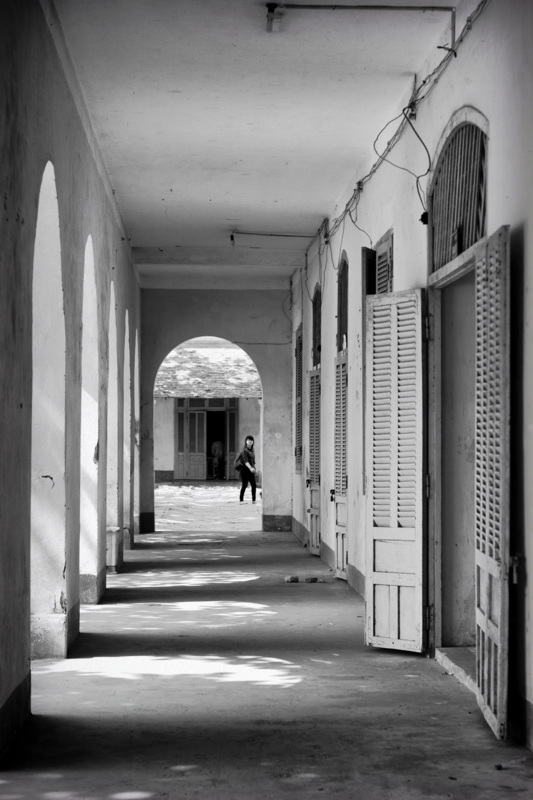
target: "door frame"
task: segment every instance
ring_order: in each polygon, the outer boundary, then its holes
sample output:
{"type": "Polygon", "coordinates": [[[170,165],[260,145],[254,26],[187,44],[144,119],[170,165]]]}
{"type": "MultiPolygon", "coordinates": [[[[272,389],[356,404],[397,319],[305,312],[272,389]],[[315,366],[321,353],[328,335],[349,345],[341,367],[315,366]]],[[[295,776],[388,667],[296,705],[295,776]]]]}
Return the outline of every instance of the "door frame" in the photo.
{"type": "Polygon", "coordinates": [[[428,276],[428,313],[426,327],[426,335],[428,346],[428,366],[427,395],[428,401],[427,430],[428,505],[427,509],[428,535],[427,543],[428,551],[428,601],[432,619],[428,629],[428,648],[430,656],[434,657],[436,649],[442,646],[442,531],[441,440],[441,421],[442,417],[441,394],[442,369],[441,290],[451,285],[475,269],[475,254],[480,245],[477,243],[438,270],[428,276]]]}

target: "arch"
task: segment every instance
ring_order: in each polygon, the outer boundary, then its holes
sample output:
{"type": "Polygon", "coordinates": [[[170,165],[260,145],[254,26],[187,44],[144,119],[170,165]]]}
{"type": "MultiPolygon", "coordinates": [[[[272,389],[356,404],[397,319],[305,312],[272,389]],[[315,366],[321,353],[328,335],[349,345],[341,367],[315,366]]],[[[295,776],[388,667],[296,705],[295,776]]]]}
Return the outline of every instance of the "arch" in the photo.
{"type": "Polygon", "coordinates": [[[440,139],[430,176],[428,198],[429,224],[429,262],[431,271],[438,269],[483,237],[486,229],[486,157],[488,122],[481,113],[470,107],[464,107],[453,115],[440,139]]]}
{"type": "Polygon", "coordinates": [[[39,658],[66,655],[67,641],[67,579],[65,566],[67,546],[65,464],[65,405],[66,343],[62,277],[60,220],[54,167],[49,161],[44,169],[39,198],[33,266],[32,382],[31,513],[31,605],[32,655],[39,658]]]}
{"type": "Polygon", "coordinates": [[[175,292],[149,291],[143,295],[141,361],[141,491],[140,528],[142,532],[151,532],[154,523],[153,442],[153,389],[155,376],[164,356],[179,343],[195,337],[210,334],[221,337],[240,346],[253,360],[261,377],[263,389],[263,526],[265,530],[289,530],[291,525],[292,475],[292,341],[291,322],[284,312],[287,296],[286,290],[265,290],[246,292],[246,303],[240,290],[213,291],[181,290],[175,292]]]}
{"type": "Polygon", "coordinates": [[[321,356],[321,317],[322,295],[320,286],[317,282],[313,296],[312,316],[313,320],[312,333],[312,363],[314,367],[320,366],[321,356]]]}
{"type": "Polygon", "coordinates": [[[82,603],[98,603],[103,590],[100,577],[102,566],[99,562],[99,540],[101,536],[98,509],[99,416],[99,357],[98,308],[94,253],[92,236],[89,235],[86,243],[84,261],[82,320],[80,456],[80,549],[79,558],[80,580],[80,599],[82,603]]]}
{"type": "Polygon", "coordinates": [[[344,252],[340,264],[338,274],[337,321],[337,351],[339,352],[347,349],[348,339],[348,260],[344,252]]]}
{"type": "Polygon", "coordinates": [[[122,479],[123,483],[123,523],[131,532],[131,498],[132,478],[131,474],[132,458],[131,444],[132,438],[132,417],[131,412],[132,408],[131,397],[131,358],[128,309],[125,313],[125,328],[123,374],[123,445],[122,449],[123,469],[122,479]]]}
{"type": "Polygon", "coordinates": [[[117,342],[117,319],[114,283],[110,284],[110,299],[108,323],[108,370],[107,393],[107,443],[106,452],[107,474],[106,528],[122,528],[122,515],[119,503],[119,426],[118,403],[118,365],[117,342]]]}
{"type": "Polygon", "coordinates": [[[243,446],[245,436],[253,430],[256,442],[257,468],[261,470],[262,434],[262,385],[259,372],[252,358],[239,346],[219,337],[196,337],[173,348],[161,362],[154,383],[154,469],[156,481],[177,479],[204,480],[215,478],[229,480],[239,478],[233,467],[235,455],[243,446]],[[213,456],[214,442],[222,442],[222,458],[213,456]]]}

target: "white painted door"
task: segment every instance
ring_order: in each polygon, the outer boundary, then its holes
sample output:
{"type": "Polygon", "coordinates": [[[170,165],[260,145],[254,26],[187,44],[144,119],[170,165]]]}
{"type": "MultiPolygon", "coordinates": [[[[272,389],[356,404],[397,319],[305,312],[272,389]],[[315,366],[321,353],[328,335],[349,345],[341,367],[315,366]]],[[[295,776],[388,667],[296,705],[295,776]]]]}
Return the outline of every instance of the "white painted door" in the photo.
{"type": "Polygon", "coordinates": [[[310,371],[309,394],[309,463],[308,496],[309,501],[308,512],[308,521],[310,538],[309,549],[311,553],[319,555],[321,538],[320,531],[320,406],[320,369],[316,368],[310,371]]]}
{"type": "Polygon", "coordinates": [[[233,410],[226,410],[226,468],[225,473],[226,479],[240,479],[234,467],[234,462],[237,451],[236,439],[237,435],[237,413],[233,410]]]}
{"type": "Polygon", "coordinates": [[[188,463],[186,463],[186,412],[183,410],[178,410],[177,401],[176,399],[176,423],[175,448],[174,479],[182,479],[186,478],[188,471],[188,463]]]}
{"type": "Polygon", "coordinates": [[[505,738],[507,721],[509,520],[509,356],[509,230],[504,226],[479,246],[475,261],[476,279],[476,407],[475,464],[476,612],[477,691],[478,703],[497,738],[505,738]]]}
{"type": "Polygon", "coordinates": [[[185,446],[188,450],[188,473],[187,477],[193,480],[206,480],[207,461],[206,452],[206,411],[188,411],[188,441],[185,446]]]}
{"type": "Polygon", "coordinates": [[[422,325],[422,290],[391,294],[368,296],[366,307],[367,348],[366,353],[367,376],[366,419],[366,479],[367,489],[366,534],[365,643],[376,646],[420,652],[425,649],[425,549],[423,525],[425,472],[423,430],[424,407],[422,325]]]}
{"type": "Polygon", "coordinates": [[[336,564],[335,577],[347,580],[348,549],[347,538],[347,410],[347,357],[345,353],[337,358],[335,363],[336,377],[336,383],[334,461],[335,486],[332,495],[335,505],[336,564]]]}

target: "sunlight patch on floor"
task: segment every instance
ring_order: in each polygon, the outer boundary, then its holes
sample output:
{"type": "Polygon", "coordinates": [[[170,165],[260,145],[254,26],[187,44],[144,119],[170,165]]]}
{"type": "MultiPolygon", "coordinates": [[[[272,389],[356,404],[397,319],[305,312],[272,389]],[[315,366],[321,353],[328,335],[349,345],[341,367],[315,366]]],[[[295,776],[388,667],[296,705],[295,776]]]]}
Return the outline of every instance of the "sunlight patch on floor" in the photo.
{"type": "Polygon", "coordinates": [[[54,673],[77,673],[81,675],[133,681],[142,679],[147,676],[156,676],[161,678],[190,677],[222,682],[242,682],[260,686],[283,688],[289,688],[304,680],[294,672],[302,667],[283,659],[251,655],[243,655],[231,658],[214,655],[205,656],[183,655],[176,658],[153,656],[100,657],[88,659],[72,659],[48,664],[35,662],[33,672],[37,675],[44,675],[54,673]]]}

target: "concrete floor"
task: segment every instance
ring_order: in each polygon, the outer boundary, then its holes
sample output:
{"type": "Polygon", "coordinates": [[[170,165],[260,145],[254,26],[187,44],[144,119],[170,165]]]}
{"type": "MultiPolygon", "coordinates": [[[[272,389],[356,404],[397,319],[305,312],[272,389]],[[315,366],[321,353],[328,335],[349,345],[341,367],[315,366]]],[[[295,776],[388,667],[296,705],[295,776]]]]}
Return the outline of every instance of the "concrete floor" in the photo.
{"type": "Polygon", "coordinates": [[[105,603],[82,610],[82,632],[68,661],[36,661],[33,666],[34,714],[19,752],[0,777],[0,800],[105,800],[279,798],[335,797],[364,800],[533,798],[533,753],[518,747],[497,742],[479,714],[474,695],[432,659],[363,647],[363,602],[289,534],[259,532],[261,506],[239,505],[236,486],[157,489],[160,533],[143,536],[135,550],[128,552],[123,574],[109,576],[105,603]],[[187,531],[175,532],[177,522],[191,510],[191,499],[195,510],[187,531]],[[299,583],[285,583],[287,575],[299,575],[299,583]],[[306,576],[319,578],[317,583],[305,583],[306,576]]]}

